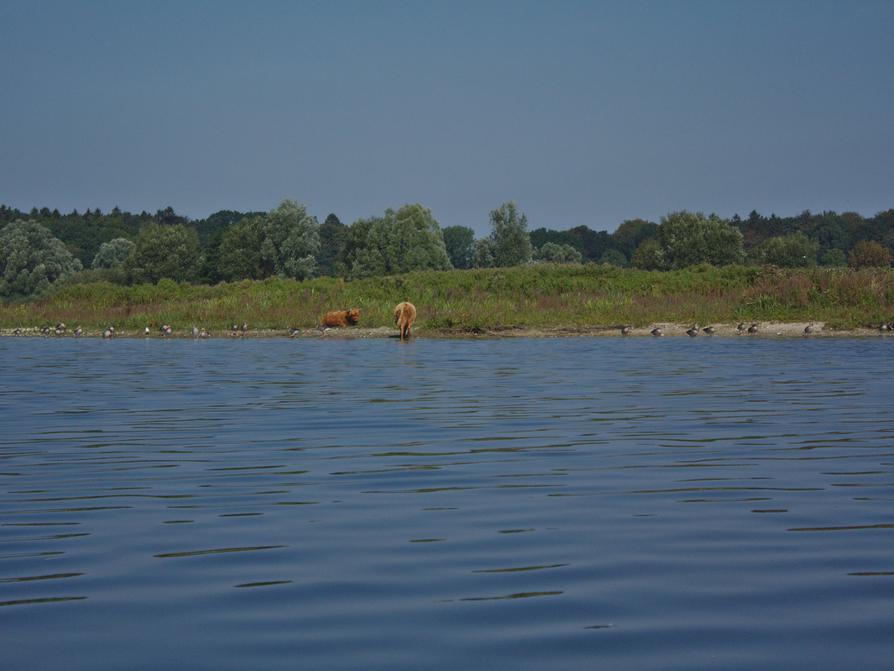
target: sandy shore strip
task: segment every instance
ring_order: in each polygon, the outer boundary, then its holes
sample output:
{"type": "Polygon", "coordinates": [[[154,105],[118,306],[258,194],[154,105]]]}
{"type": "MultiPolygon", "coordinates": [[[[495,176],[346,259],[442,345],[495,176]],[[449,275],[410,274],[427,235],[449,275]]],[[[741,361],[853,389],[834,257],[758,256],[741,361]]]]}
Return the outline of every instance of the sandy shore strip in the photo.
{"type": "MultiPolygon", "coordinates": [[[[532,327],[509,327],[442,329],[414,328],[414,336],[422,338],[458,339],[467,338],[501,338],[600,337],[655,337],[652,330],[660,328],[662,337],[692,337],[686,332],[694,326],[690,324],[657,323],[642,327],[634,327],[624,336],[619,325],[532,327]]],[[[738,324],[713,324],[713,334],[704,333],[703,326],[698,326],[697,337],[783,338],[800,337],[878,337],[890,335],[894,341],[894,331],[882,331],[876,327],[863,327],[840,329],[828,328],[821,322],[756,322],[756,332],[739,331],[738,324]],[[812,330],[804,332],[809,325],[812,330]]],[[[272,338],[325,339],[399,338],[394,327],[382,326],[373,328],[363,327],[333,328],[321,329],[317,327],[290,329],[252,329],[244,334],[233,335],[229,330],[209,331],[209,337],[216,339],[272,338]]],[[[0,328],[0,337],[93,338],[102,337],[102,331],[84,329],[80,336],[75,336],[70,327],[65,333],[58,335],[52,330],[46,335],[38,327],[0,328]]],[[[117,329],[115,338],[137,338],[158,339],[169,338],[192,339],[192,328],[174,329],[170,336],[162,336],[155,329],[147,336],[140,330],[117,329]]],[[[753,323],[746,322],[745,329],[753,323]]]]}

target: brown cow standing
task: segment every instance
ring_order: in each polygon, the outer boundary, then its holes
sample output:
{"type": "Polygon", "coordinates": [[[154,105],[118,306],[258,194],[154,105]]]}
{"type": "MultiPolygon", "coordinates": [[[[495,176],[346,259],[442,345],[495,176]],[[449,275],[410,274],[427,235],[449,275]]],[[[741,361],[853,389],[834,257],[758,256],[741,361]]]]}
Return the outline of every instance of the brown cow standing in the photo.
{"type": "Polygon", "coordinates": [[[411,328],[416,318],[417,314],[416,308],[412,303],[406,302],[400,302],[394,309],[394,314],[395,322],[399,328],[401,342],[411,337],[411,328]]]}
{"type": "Polygon", "coordinates": [[[321,322],[321,326],[326,327],[346,327],[349,325],[355,325],[359,322],[360,316],[360,309],[354,308],[349,310],[334,311],[328,312],[324,315],[321,322]]]}

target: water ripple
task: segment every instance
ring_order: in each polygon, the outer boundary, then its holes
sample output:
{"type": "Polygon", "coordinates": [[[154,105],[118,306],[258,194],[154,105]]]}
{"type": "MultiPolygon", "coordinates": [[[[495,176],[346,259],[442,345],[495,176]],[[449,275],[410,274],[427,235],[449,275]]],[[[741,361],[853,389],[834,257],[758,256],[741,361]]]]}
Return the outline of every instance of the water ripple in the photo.
{"type": "Polygon", "coordinates": [[[894,615],[894,520],[894,418],[889,411],[894,339],[840,340],[697,339],[564,339],[484,341],[294,340],[192,341],[5,338],[0,347],[0,605],[40,608],[0,608],[5,667],[101,671],[122,668],[292,669],[296,660],[314,669],[464,668],[470,666],[537,669],[754,668],[881,668],[889,657],[894,615]]]}

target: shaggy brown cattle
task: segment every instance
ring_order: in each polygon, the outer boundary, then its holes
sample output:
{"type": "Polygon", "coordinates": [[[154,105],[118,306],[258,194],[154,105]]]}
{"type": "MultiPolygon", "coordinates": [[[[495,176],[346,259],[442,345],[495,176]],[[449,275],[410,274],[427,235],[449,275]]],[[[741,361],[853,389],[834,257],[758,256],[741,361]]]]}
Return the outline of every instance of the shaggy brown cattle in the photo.
{"type": "Polygon", "coordinates": [[[395,324],[399,327],[401,341],[411,338],[411,328],[416,318],[417,314],[416,308],[412,303],[406,302],[400,302],[394,309],[395,324]]]}
{"type": "Polygon", "coordinates": [[[327,313],[322,317],[321,326],[326,327],[346,327],[349,325],[355,325],[359,322],[360,316],[360,309],[354,308],[349,310],[333,311],[327,313]]]}

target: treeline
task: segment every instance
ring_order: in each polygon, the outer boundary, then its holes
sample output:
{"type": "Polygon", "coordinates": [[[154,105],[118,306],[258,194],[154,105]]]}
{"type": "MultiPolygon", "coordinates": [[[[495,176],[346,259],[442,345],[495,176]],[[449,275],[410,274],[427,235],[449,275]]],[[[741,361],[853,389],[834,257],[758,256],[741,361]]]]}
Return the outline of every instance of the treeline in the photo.
{"type": "Polygon", "coordinates": [[[894,209],[866,218],[856,213],[804,212],[795,217],[765,217],[753,211],[744,219],[736,215],[728,220],[685,211],[667,214],[659,223],[638,219],[625,220],[612,234],[582,226],[562,231],[538,228],[529,232],[527,218],[511,201],[490,212],[490,234],[477,240],[472,228],[461,226],[441,228],[428,209],[415,203],[346,225],[331,213],[321,224],[300,204],[287,199],[270,212],[220,211],[197,221],[177,214],[172,208],[134,214],[114,208],[106,214],[98,209],[65,214],[44,208],[26,212],[0,205],[0,297],[21,297],[42,293],[59,282],[109,281],[121,284],[153,283],[163,278],[201,284],[276,276],[303,279],[321,275],[354,279],[431,269],[507,267],[534,262],[569,263],[601,263],[652,270],[670,270],[697,264],[762,264],[789,267],[820,265],[889,266],[894,248],[894,209]]]}

